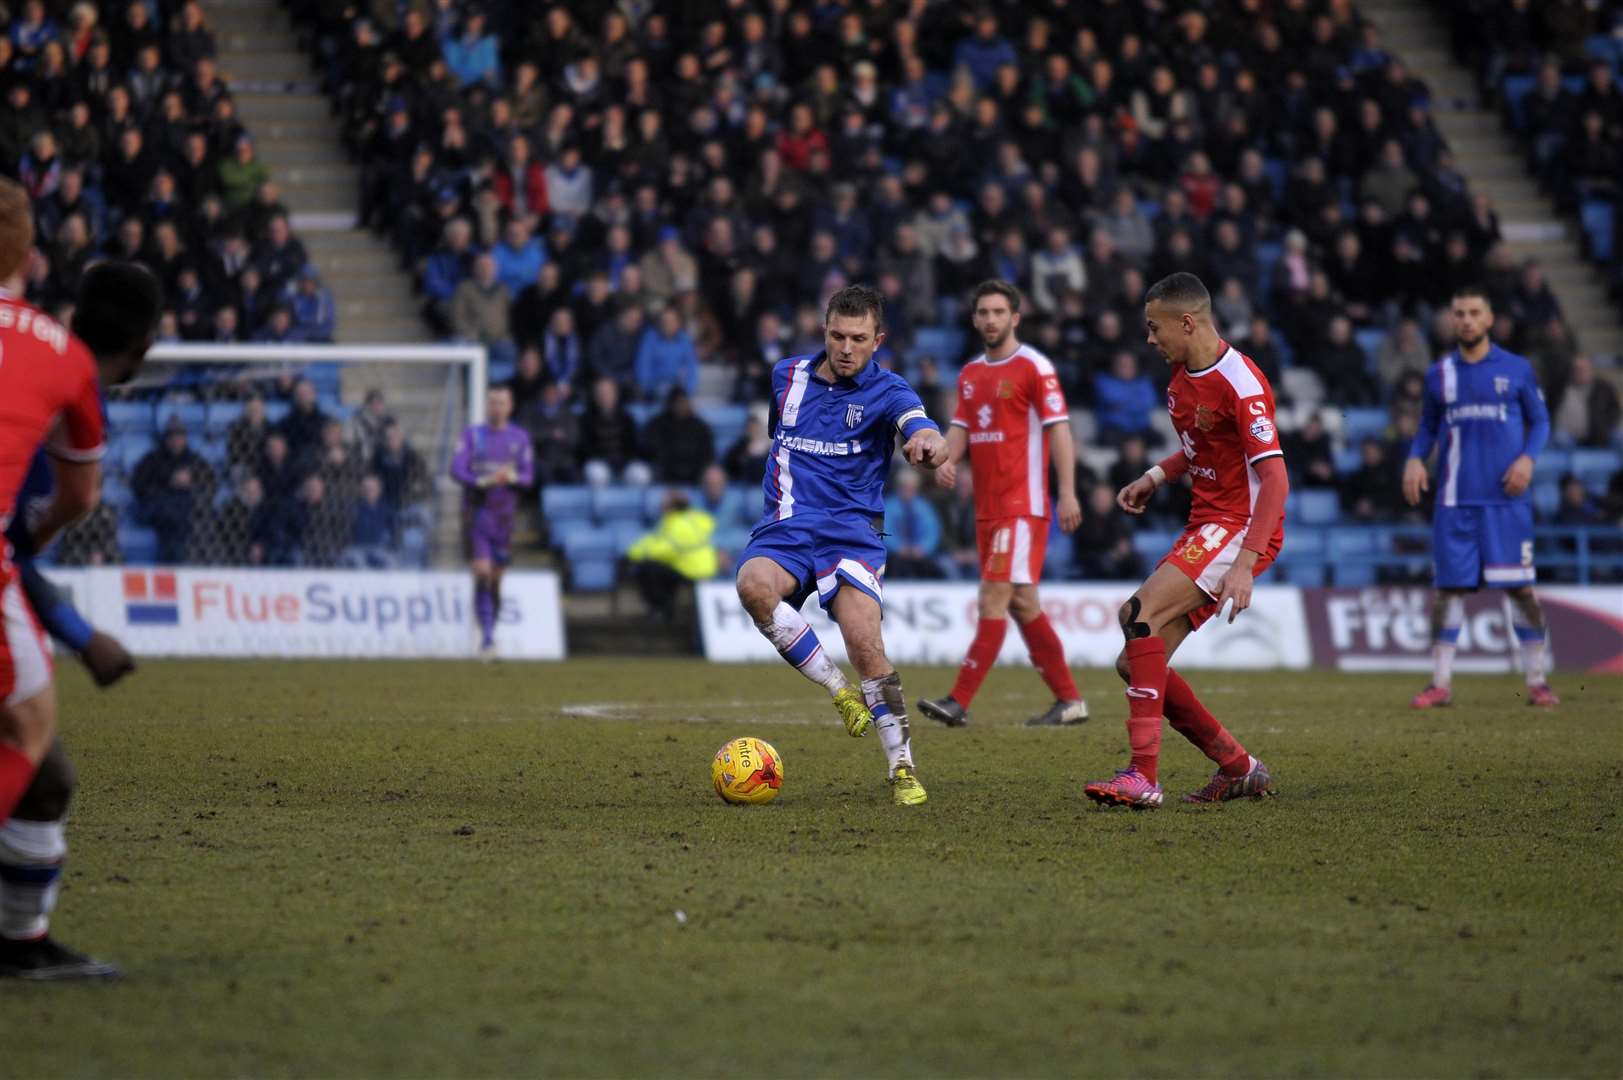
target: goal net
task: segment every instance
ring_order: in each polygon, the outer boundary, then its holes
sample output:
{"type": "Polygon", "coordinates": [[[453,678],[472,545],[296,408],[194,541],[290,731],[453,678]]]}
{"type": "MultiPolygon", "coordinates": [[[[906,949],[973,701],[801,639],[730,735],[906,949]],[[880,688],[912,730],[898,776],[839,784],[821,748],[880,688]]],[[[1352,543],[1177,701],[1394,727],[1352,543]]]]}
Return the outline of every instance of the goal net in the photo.
{"type": "Polygon", "coordinates": [[[58,565],[130,564],[407,569],[450,565],[460,561],[459,501],[448,476],[449,459],[464,424],[482,420],[488,361],[483,346],[216,345],[191,343],[154,347],[138,379],[107,394],[108,440],[102,503],[91,516],[64,534],[51,555],[58,565]]]}

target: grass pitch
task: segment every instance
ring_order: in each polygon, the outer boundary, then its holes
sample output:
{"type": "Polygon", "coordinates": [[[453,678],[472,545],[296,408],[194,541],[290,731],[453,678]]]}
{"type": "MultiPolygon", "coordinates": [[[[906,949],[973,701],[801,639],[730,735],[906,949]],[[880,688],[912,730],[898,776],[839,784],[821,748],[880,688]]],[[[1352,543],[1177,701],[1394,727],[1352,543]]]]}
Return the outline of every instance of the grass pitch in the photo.
{"type": "MultiPolygon", "coordinates": [[[[1280,798],[1196,810],[1169,801],[1206,779],[1208,763],[1169,730],[1164,745],[1165,811],[1096,811],[1079,787],[1125,761],[1124,704],[1113,676],[1087,674],[1094,721],[1080,729],[1028,731],[1018,721],[1046,704],[1033,672],[994,671],[964,731],[915,720],[915,751],[931,802],[913,811],[889,806],[878,740],[846,738],[823,694],[787,669],[637,660],[481,667],[442,663],[153,663],[109,694],[64,664],[65,732],[83,774],[57,934],[129,969],[120,986],[4,986],[3,1073],[14,1076],[721,1075],[1618,1075],[1623,1066],[1623,906],[1618,865],[1623,790],[1623,679],[1563,676],[1558,713],[1523,708],[1514,678],[1461,678],[1455,710],[1410,714],[1411,677],[1192,672],[1194,689],[1277,774],[1280,798]],[[785,793],[767,807],[729,808],[709,790],[708,758],[728,736],[766,737],[786,758],[785,793]]],[[[904,670],[909,698],[943,692],[951,674],[904,670]]]]}

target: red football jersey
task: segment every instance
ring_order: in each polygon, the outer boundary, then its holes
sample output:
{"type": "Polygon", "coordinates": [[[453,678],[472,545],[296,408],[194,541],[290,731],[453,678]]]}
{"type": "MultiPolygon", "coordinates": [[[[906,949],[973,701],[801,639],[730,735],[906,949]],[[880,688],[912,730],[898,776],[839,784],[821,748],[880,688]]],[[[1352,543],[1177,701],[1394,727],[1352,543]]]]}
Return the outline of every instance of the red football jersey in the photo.
{"type": "MultiPolygon", "coordinates": [[[[1261,485],[1254,467],[1262,459],[1281,455],[1272,388],[1253,362],[1234,348],[1227,346],[1217,365],[1192,373],[1182,367],[1175,369],[1167,394],[1168,408],[1189,466],[1192,485],[1191,526],[1215,522],[1242,529],[1248,525],[1261,485]]],[[[1283,541],[1283,517],[1273,540],[1283,541]]]]}
{"type": "MultiPolygon", "coordinates": [[[[104,426],[95,365],[90,351],[61,324],[19,298],[0,292],[0,528],[9,521],[30,462],[43,442],[56,457],[83,462],[99,460],[103,453],[104,426]]],[[[0,551],[0,583],[10,578],[9,567],[0,551]]]]}
{"type": "Polygon", "coordinates": [[[1048,358],[1027,344],[999,362],[988,360],[984,354],[964,366],[960,376],[953,424],[967,429],[977,517],[983,519],[1026,516],[1046,517],[1049,456],[1045,430],[1049,425],[1068,421],[1067,408],[1056,371],[1048,358]]]}

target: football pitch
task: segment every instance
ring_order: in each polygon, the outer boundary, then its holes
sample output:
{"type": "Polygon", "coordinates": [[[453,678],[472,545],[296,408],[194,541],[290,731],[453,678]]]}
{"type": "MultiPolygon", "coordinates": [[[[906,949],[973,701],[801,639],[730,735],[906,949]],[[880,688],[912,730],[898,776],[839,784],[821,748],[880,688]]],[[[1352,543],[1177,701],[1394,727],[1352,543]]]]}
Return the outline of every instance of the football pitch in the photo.
{"type": "MultiPolygon", "coordinates": [[[[1279,798],[1202,809],[1172,805],[1209,775],[1208,762],[1169,729],[1163,745],[1167,809],[1098,811],[1080,787],[1126,761],[1125,706],[1113,673],[1084,673],[1094,720],[1064,731],[1022,728],[1047,694],[1029,669],[993,671],[963,731],[914,718],[915,755],[931,800],[915,810],[890,806],[877,738],[848,739],[823,693],[783,666],[733,667],[691,661],[581,660],[560,664],[153,662],[110,693],[63,664],[64,729],[82,776],[57,936],[126,966],[117,985],[0,986],[6,1026],[0,1071],[10,1076],[718,1076],[1000,1076],[1081,1075],[1617,1076],[1623,1068],[1623,678],[1559,674],[1565,706],[1551,714],[1524,708],[1515,677],[1460,677],[1453,710],[1411,714],[1415,677],[1297,673],[1190,672],[1193,688],[1276,773],[1279,798]],[[771,740],[786,761],[783,795],[767,807],[728,807],[710,789],[709,757],[726,738],[746,733],[771,740]]],[[[948,688],[947,669],[903,669],[909,700],[948,688]]]]}

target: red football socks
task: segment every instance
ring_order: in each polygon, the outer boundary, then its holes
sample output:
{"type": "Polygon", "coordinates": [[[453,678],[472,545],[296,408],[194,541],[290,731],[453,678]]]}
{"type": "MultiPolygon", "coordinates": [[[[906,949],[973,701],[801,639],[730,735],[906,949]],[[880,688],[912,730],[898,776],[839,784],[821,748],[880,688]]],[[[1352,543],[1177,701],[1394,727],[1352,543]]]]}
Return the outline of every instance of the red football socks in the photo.
{"type": "Polygon", "coordinates": [[[1202,704],[1184,679],[1175,670],[1167,669],[1165,680],[1165,714],[1169,724],[1202,751],[1229,776],[1244,776],[1249,767],[1249,756],[1246,750],[1202,704]]]}
{"type": "Polygon", "coordinates": [[[1132,755],[1132,766],[1153,784],[1157,781],[1157,774],[1164,701],[1167,679],[1165,641],[1158,636],[1131,639],[1126,643],[1125,654],[1131,680],[1126,693],[1130,710],[1127,724],[1132,755]]]}
{"type": "Polygon", "coordinates": [[[1040,613],[1030,622],[1018,625],[1033,663],[1058,701],[1072,701],[1081,697],[1067,664],[1062,644],[1045,614],[1040,613]]]}
{"type": "Polygon", "coordinates": [[[0,824],[4,824],[31,784],[37,767],[22,752],[10,746],[0,745],[0,824]]]}
{"type": "Polygon", "coordinates": [[[1001,650],[1007,630],[1007,619],[979,619],[976,633],[950,694],[959,705],[967,709],[1001,650]]]}

